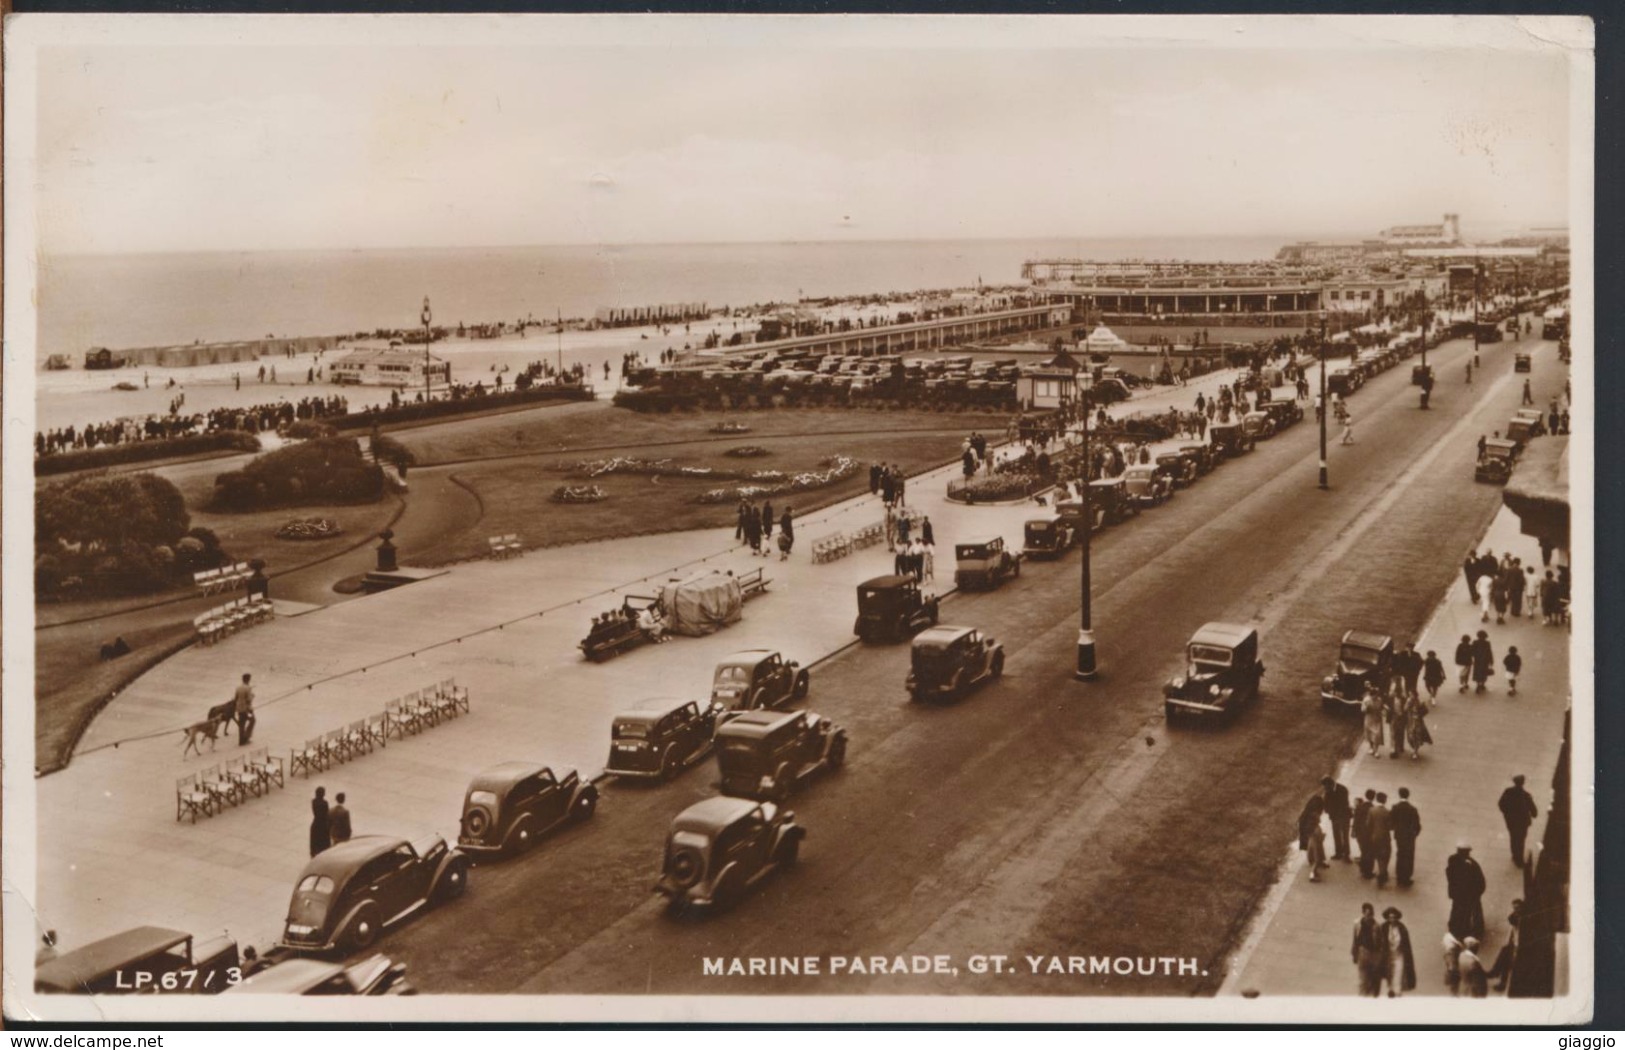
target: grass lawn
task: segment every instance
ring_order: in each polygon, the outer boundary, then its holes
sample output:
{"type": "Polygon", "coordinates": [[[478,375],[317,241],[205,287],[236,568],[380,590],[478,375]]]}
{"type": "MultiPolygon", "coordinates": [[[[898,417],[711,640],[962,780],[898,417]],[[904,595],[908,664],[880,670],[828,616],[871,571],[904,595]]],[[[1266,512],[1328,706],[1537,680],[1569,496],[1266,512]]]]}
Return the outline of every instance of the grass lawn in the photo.
{"type": "MultiPolygon", "coordinates": [[[[697,499],[705,491],[742,482],[614,473],[590,479],[569,476],[564,468],[579,460],[608,458],[609,454],[549,455],[455,469],[456,477],[477,492],[485,508],[480,528],[436,551],[436,563],[485,557],[487,534],[517,533],[526,547],[552,546],[624,535],[732,525],[736,517],[736,503],[702,504],[697,499]],[[596,484],[610,496],[598,503],[569,505],[552,502],[551,492],[563,484],[596,484]]],[[[709,467],[715,470],[776,470],[788,473],[819,469],[820,461],[836,454],[852,457],[861,465],[858,473],[819,489],[769,496],[777,512],[789,505],[800,515],[867,491],[869,463],[879,460],[898,464],[909,474],[957,457],[968,427],[946,419],[939,430],[928,432],[830,434],[811,441],[806,435],[771,437],[759,429],[721,441],[669,448],[657,446],[621,448],[614,454],[649,459],[670,459],[673,466],[709,467]],[[772,454],[753,458],[729,457],[724,451],[740,445],[760,445],[772,454]]],[[[846,414],[838,429],[886,423],[910,414],[846,414]]],[[[943,417],[923,412],[913,425],[929,425],[943,417]]],[[[987,416],[976,420],[988,432],[987,416]]]]}

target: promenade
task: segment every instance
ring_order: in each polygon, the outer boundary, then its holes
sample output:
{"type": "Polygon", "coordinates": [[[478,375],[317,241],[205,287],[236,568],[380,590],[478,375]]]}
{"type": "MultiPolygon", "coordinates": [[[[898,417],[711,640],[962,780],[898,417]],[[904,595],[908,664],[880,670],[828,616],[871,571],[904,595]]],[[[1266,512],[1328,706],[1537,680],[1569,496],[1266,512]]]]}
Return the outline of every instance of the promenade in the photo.
{"type": "MultiPolygon", "coordinates": [[[[716,661],[736,650],[766,646],[808,665],[852,642],[856,584],[893,568],[883,544],[826,565],[811,562],[811,543],[824,534],[880,521],[880,500],[866,494],[798,519],[793,558],[756,558],[734,541],[731,529],[694,530],[532,551],[517,559],[459,564],[432,579],[378,595],[284,616],[206,648],[190,647],[139,678],[96,718],[66,770],[37,780],[38,862],[32,900],[41,928],[55,928],[65,949],[144,923],[171,926],[203,936],[224,932],[262,948],[277,937],[294,881],[308,856],[309,799],[316,784],[347,793],[356,833],[456,835],[465,785],[480,768],[525,757],[595,775],[604,765],[612,716],[652,695],[704,699],[716,661]],[[175,820],[175,780],[263,747],[283,757],[309,739],[382,711],[387,701],[449,677],[470,690],[472,712],[318,775],[288,778],[287,787],[193,824],[175,820]],[[584,662],[577,647],[595,614],[617,607],[626,593],[647,593],[662,580],[702,566],[744,572],[763,566],[772,582],[766,595],[748,602],[742,622],[712,636],[641,648],[600,665],[584,662]],[[230,732],[200,756],[181,756],[182,728],[230,697],[243,672],[253,673],[259,721],[250,748],[240,748],[230,732]]],[[[1033,504],[967,507],[945,501],[946,482],[960,471],[956,463],[908,480],[907,502],[931,517],[937,539],[936,592],[951,590],[954,538],[1000,532],[1016,548],[1033,504]]],[[[1235,374],[1218,372],[1183,387],[1156,388],[1119,407],[1119,412],[1184,408],[1235,374]]],[[[816,669],[807,706],[819,709],[816,669]]]]}
{"type": "MultiPolygon", "coordinates": [[[[1386,907],[1398,907],[1410,932],[1417,974],[1416,996],[1447,996],[1441,947],[1450,909],[1443,870],[1459,839],[1469,842],[1488,883],[1482,899],[1486,930],[1479,953],[1487,970],[1506,941],[1511,900],[1523,897],[1523,872],[1511,860],[1509,836],[1496,802],[1515,774],[1522,774],[1539,811],[1526,843],[1536,850],[1544,835],[1553,774],[1561,747],[1565,711],[1571,700],[1569,661],[1570,630],[1542,625],[1539,615],[1507,616],[1505,624],[1481,623],[1478,608],[1468,600],[1464,578],[1458,573],[1416,646],[1419,653],[1436,650],[1449,675],[1427,724],[1435,743],[1422,749],[1420,760],[1390,759],[1387,745],[1374,758],[1363,746],[1333,774],[1350,792],[1351,802],[1369,789],[1387,793],[1391,809],[1401,786],[1408,787],[1423,827],[1417,842],[1414,884],[1405,888],[1361,878],[1356,864],[1334,861],[1319,883],[1310,883],[1306,855],[1297,850],[1295,829],[1284,829],[1282,879],[1262,906],[1232,964],[1222,993],[1270,996],[1356,995],[1359,981],[1349,950],[1362,903],[1373,903],[1380,921],[1386,907]],[[1460,637],[1487,630],[1496,656],[1496,669],[1485,695],[1458,692],[1453,655],[1460,637]],[[1501,659],[1513,644],[1525,660],[1516,696],[1509,696],[1501,659]]],[[[1520,557],[1526,566],[1542,567],[1538,543],[1520,533],[1517,516],[1503,507],[1477,548],[1520,557]]],[[[1304,782],[1304,799],[1320,786],[1304,782]]],[[[1439,551],[1459,561],[1465,551],[1439,551]]],[[[1560,965],[1557,994],[1565,994],[1560,965]]],[[[1396,648],[1410,639],[1395,638],[1396,648]]]]}

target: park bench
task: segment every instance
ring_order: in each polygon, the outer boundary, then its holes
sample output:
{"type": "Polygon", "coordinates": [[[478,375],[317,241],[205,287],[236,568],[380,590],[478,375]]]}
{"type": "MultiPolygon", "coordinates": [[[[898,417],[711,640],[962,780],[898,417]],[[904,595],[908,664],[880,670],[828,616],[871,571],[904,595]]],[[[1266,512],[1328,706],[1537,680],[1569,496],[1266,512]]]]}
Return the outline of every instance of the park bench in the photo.
{"type": "Polygon", "coordinates": [[[770,578],[765,577],[765,569],[759,568],[736,576],[740,586],[742,600],[747,600],[765,593],[771,581],[770,578]]]}
{"type": "Polygon", "coordinates": [[[641,614],[659,602],[657,596],[629,595],[623,601],[622,610],[631,612],[631,616],[612,614],[594,626],[578,645],[586,658],[594,662],[601,662],[650,640],[649,632],[640,625],[641,614]]]}

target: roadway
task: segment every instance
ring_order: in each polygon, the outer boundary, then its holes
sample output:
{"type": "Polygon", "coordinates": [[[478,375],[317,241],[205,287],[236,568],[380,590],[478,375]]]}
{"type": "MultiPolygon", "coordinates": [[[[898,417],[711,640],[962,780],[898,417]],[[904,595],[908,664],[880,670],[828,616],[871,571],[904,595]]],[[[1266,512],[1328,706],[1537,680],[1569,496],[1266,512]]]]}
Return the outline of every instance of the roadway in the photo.
{"type": "Polygon", "coordinates": [[[670,817],[715,790],[712,762],[665,786],[607,785],[595,820],[547,839],[523,859],[476,869],[468,896],[393,933],[380,944],[426,992],[625,994],[875,993],[1212,994],[1253,906],[1272,881],[1303,799],[1350,749],[1355,722],[1322,712],[1315,693],[1344,629],[1359,625],[1414,639],[1500,504],[1500,489],[1472,481],[1476,438],[1502,427],[1519,401],[1513,348],[1534,349],[1537,403],[1562,389],[1555,344],[1528,340],[1483,347],[1483,371],[1470,388],[1461,381],[1470,345],[1457,342],[1429,353],[1440,377],[1430,412],[1419,411],[1408,361],[1373,379],[1352,399],[1356,444],[1331,447],[1331,492],[1317,491],[1314,416],[1130,524],[1095,537],[1095,619],[1103,672],[1093,684],[1073,681],[1079,557],[1033,567],[995,593],[949,599],[943,621],[981,626],[1006,644],[1005,678],[948,707],[917,707],[904,702],[907,646],[847,648],[816,667],[808,706],[848,727],[852,742],[846,769],[812,784],[790,804],[809,833],[796,869],[774,875],[728,914],[669,919],[652,891],[670,817]],[[1160,683],[1179,671],[1188,635],[1208,619],[1258,623],[1267,671],[1262,698],[1229,726],[1165,728],[1160,683]],[[949,954],[957,976],[715,977],[702,972],[705,957],[904,956],[949,954]],[[1029,976],[1022,957],[1072,954],[1187,959],[1186,974],[1029,976]],[[1009,955],[1012,974],[971,974],[970,955],[1009,955]]]}

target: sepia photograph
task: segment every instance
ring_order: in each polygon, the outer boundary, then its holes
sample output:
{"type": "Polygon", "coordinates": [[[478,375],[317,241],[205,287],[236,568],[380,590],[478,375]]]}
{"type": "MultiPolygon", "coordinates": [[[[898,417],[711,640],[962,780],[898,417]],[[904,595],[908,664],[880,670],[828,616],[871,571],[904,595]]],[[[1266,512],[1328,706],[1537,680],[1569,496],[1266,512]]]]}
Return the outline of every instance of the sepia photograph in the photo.
{"type": "Polygon", "coordinates": [[[1593,23],[1573,16],[8,15],[4,35],[4,1015],[11,1023],[994,1023],[1579,1025],[1594,1009],[1593,23]]]}

